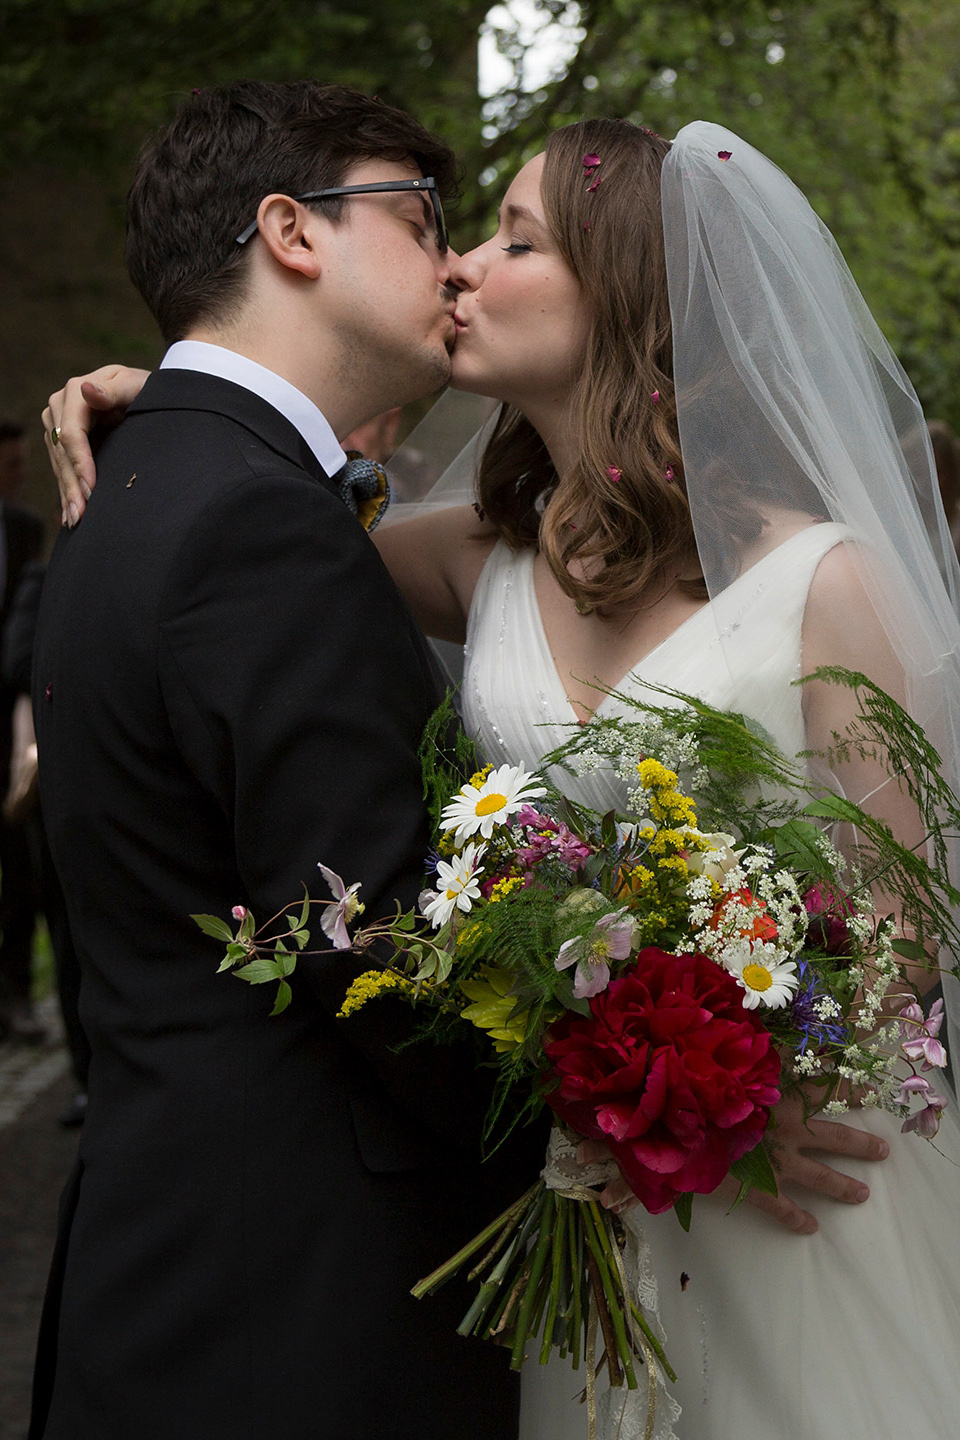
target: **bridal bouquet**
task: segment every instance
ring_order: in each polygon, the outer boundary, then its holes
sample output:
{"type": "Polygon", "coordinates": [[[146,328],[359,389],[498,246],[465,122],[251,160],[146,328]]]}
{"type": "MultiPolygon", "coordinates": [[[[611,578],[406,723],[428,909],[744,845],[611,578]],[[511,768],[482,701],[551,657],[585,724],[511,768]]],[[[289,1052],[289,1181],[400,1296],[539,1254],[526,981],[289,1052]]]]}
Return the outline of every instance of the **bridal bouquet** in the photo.
{"type": "Polygon", "coordinates": [[[927,953],[960,941],[951,910],[960,900],[947,878],[946,828],[957,829],[957,802],[940,779],[936,754],[908,716],[861,675],[823,670],[819,678],[856,689],[862,716],[837,746],[883,755],[891,775],[911,796],[925,824],[929,859],[899,843],[886,825],[843,798],[816,794],[800,773],[742,719],[668,690],[660,707],[622,696],[628,717],[594,719],[531,773],[514,766],[479,767],[464,736],[442,745],[448,715],[438,714],[424,743],[425,785],[436,823],[429,882],[415,911],[349,931],[362,912],[358,888],[321,866],[333,899],[305,903],[278,938],[238,906],[233,929],[215,917],[194,917],[228,947],[221,967],[253,983],[278,982],[277,1010],[289,1002],[297,949],[307,945],[309,906],[322,904],[322,928],[333,947],[377,958],[345,991],[343,1017],[387,991],[405,997],[425,1016],[424,1031],[438,1040],[467,1027],[484,1037],[484,1062],[496,1069],[487,1140],[490,1147],[522,1118],[546,1104],[557,1120],[544,1178],[413,1292],[423,1296],[465,1264],[480,1285],[460,1331],[507,1343],[517,1368],[534,1340],[542,1364],[554,1349],[586,1364],[591,1411],[598,1339],[612,1384],[637,1388],[638,1360],[647,1365],[648,1398],[655,1403],[656,1364],[673,1378],[654,1325],[640,1306],[622,1224],[599,1203],[598,1175],[574,1162],[579,1136],[602,1140],[642,1205],[654,1215],[672,1208],[689,1228],[694,1195],[710,1193],[732,1174],[741,1190],[778,1191],[772,1154],[773,1108],[788,1091],[800,1091],[810,1112],[879,1105],[903,1117],[903,1129],[933,1135],[946,1101],[930,1080],[945,1064],[941,1000],[924,1016],[906,966],[931,966],[927,953]],[[577,776],[600,770],[619,781],[627,800],[622,812],[597,813],[564,797],[547,777],[558,766],[577,776]],[[831,824],[855,827],[859,868],[850,868],[826,832],[831,824]],[[898,914],[877,914],[877,892],[890,899],[898,914]]]}

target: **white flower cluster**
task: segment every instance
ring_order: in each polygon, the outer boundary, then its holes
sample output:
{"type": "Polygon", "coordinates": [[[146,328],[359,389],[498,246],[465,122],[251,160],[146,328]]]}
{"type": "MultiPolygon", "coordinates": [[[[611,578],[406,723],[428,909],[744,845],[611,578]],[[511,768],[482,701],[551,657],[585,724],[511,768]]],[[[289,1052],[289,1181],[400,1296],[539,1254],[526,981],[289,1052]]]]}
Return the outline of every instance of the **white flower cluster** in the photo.
{"type": "Polygon", "coordinates": [[[892,983],[900,979],[900,966],[892,947],[894,935],[892,924],[884,924],[879,927],[875,954],[871,967],[874,977],[865,990],[857,1016],[857,1022],[860,1028],[869,1032],[874,1029],[885,998],[892,983]]]}
{"type": "Polygon", "coordinates": [[[687,768],[692,769],[693,786],[704,783],[710,771],[699,765],[699,747],[694,736],[673,734],[658,718],[650,717],[638,721],[620,722],[615,726],[596,728],[591,744],[577,751],[568,762],[574,773],[581,776],[600,770],[609,770],[627,786],[627,809],[641,816],[646,810],[647,791],[637,784],[637,768],[642,759],[654,759],[666,767],[678,773],[687,768]]]}
{"type": "Polygon", "coordinates": [[[815,843],[823,858],[835,876],[839,877],[846,871],[848,863],[845,856],[835,847],[825,832],[821,831],[818,836],[815,843]]]}

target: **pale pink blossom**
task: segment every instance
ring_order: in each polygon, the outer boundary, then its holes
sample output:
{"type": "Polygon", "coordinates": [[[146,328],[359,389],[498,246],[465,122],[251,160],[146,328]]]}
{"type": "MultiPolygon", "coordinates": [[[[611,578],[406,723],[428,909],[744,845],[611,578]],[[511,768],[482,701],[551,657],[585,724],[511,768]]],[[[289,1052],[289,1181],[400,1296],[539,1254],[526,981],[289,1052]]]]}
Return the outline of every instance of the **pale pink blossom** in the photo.
{"type": "Polygon", "coordinates": [[[573,992],[577,999],[587,999],[604,991],[611,980],[609,961],[626,959],[631,953],[635,932],[635,923],[625,908],[603,915],[596,923],[592,931],[564,942],[561,946],[555,961],[558,972],[576,964],[573,992]]]}
{"type": "Polygon", "coordinates": [[[900,1012],[902,1042],[901,1047],[908,1058],[913,1062],[923,1061],[923,1069],[942,1068],[947,1064],[946,1050],[937,1037],[943,1021],[943,1000],[939,999],[932,1005],[929,1015],[925,1017],[919,1004],[913,1002],[904,1007],[900,1012]]]}
{"type": "Polygon", "coordinates": [[[946,1108],[948,1101],[946,1097],[935,1093],[931,1093],[926,1106],[903,1122],[900,1130],[904,1133],[914,1130],[924,1138],[931,1138],[936,1135],[939,1127],[942,1111],[946,1108]]]}
{"type": "Polygon", "coordinates": [[[347,888],[341,877],[320,862],[319,867],[334,897],[335,904],[327,904],[321,918],[321,927],[336,949],[349,949],[352,943],[346,925],[364,910],[362,903],[356,898],[361,882],[357,882],[347,888]]]}

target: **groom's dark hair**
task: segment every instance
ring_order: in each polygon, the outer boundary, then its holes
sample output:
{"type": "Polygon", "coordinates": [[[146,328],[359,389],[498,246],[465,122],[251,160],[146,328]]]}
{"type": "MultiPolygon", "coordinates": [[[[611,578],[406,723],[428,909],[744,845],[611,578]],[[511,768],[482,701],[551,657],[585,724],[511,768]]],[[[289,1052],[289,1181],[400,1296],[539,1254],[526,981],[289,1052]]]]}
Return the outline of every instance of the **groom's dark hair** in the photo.
{"type": "MultiPolygon", "coordinates": [[[[432,174],[444,199],[456,193],[456,163],[452,150],[406,113],[349,88],[308,81],[289,83],[245,81],[195,91],[170,124],[145,146],[127,201],[127,261],[129,273],[157,320],[167,344],[181,338],[198,322],[225,319],[243,297],[249,246],[237,244],[236,237],[252,222],[262,199],[273,191],[295,195],[339,185],[348,169],[366,159],[411,160],[426,174],[432,174]]],[[[328,219],[339,219],[344,201],[320,201],[318,207],[328,219]]]]}

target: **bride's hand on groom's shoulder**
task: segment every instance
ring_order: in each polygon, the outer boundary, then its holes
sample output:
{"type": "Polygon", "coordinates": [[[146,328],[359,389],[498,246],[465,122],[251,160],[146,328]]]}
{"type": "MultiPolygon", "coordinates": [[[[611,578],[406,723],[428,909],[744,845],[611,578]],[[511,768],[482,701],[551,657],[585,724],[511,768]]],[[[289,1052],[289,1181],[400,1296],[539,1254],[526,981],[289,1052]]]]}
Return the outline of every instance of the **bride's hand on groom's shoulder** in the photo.
{"type": "Polygon", "coordinates": [[[128,407],[139,393],[150,372],[117,365],[107,365],[85,376],[71,378],[63,388],[50,396],[42,415],[45,443],[60,493],[63,524],[73,527],[81,517],[96,483],[96,469],[89,437],[95,425],[115,425],[122,420],[128,407]]]}

